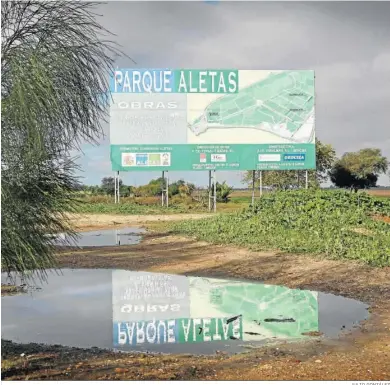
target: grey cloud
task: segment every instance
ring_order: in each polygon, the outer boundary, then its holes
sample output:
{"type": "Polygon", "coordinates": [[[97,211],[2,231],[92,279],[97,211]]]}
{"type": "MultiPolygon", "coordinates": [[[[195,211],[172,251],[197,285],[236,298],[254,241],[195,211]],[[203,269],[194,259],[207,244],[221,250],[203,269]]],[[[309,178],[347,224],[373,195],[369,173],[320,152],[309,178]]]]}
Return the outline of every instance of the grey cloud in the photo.
{"type": "MultiPolygon", "coordinates": [[[[206,62],[212,65],[231,65],[235,63],[245,67],[260,66],[264,68],[280,68],[321,65],[334,62],[360,58],[363,49],[365,57],[374,57],[384,44],[389,44],[389,25],[383,14],[389,14],[389,5],[384,3],[371,4],[361,3],[338,3],[228,2],[213,6],[198,2],[155,2],[112,2],[102,8],[104,15],[102,20],[108,28],[117,33],[119,42],[125,47],[126,53],[151,60],[157,59],[161,66],[168,62],[186,66],[206,62]]],[[[145,59],[141,61],[133,58],[142,65],[145,59]]]]}
{"type": "MultiPolygon", "coordinates": [[[[117,34],[117,40],[140,67],[206,68],[217,67],[248,69],[314,69],[316,73],[317,113],[316,117],[317,133],[319,138],[334,145],[339,153],[358,149],[366,145],[380,147],[386,155],[390,157],[390,85],[390,2],[230,2],[208,5],[202,2],[111,2],[106,5],[100,5],[101,21],[105,27],[117,34]]],[[[118,61],[119,66],[133,66],[127,59],[118,61]]]]}

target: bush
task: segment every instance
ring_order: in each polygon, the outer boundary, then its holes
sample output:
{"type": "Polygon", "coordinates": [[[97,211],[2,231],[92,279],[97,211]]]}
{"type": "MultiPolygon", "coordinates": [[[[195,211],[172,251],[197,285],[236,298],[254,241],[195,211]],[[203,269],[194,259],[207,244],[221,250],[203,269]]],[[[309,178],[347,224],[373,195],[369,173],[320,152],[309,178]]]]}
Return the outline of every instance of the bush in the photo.
{"type": "Polygon", "coordinates": [[[78,212],[83,213],[103,214],[136,215],[148,215],[170,213],[179,213],[180,211],[178,208],[172,207],[167,208],[156,205],[145,205],[134,202],[123,201],[122,203],[117,204],[112,202],[110,203],[82,203],[79,207],[78,212]]]}
{"type": "Polygon", "coordinates": [[[175,196],[169,199],[169,207],[161,207],[161,197],[147,197],[125,198],[121,198],[119,204],[114,203],[113,197],[104,196],[90,197],[85,197],[82,199],[77,207],[77,211],[81,213],[104,214],[115,214],[134,215],[153,214],[184,213],[195,210],[196,211],[203,211],[207,207],[203,204],[196,201],[191,197],[185,197],[175,196]]]}
{"type": "MultiPolygon", "coordinates": [[[[216,184],[216,188],[217,202],[221,203],[225,203],[229,202],[231,193],[232,193],[233,189],[233,187],[227,185],[225,181],[222,183],[217,182],[216,184]]],[[[213,186],[212,184],[211,189],[212,194],[214,194],[214,184],[213,186]]]]}
{"type": "Polygon", "coordinates": [[[218,216],[198,221],[188,221],[172,224],[171,229],[176,232],[195,236],[206,241],[221,243],[230,243],[257,249],[277,249],[289,252],[300,253],[322,254],[330,258],[360,260],[371,265],[390,266],[390,224],[372,219],[373,214],[390,215],[390,203],[365,194],[358,194],[342,191],[306,190],[281,192],[264,195],[255,206],[235,214],[222,214],[218,216]]]}

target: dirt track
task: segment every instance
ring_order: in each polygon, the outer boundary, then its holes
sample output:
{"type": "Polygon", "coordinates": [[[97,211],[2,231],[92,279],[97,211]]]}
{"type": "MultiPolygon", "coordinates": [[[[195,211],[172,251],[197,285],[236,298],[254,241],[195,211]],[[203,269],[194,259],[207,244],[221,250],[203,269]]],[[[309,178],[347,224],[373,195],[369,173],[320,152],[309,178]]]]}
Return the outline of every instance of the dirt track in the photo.
{"type": "MultiPolygon", "coordinates": [[[[309,380],[390,380],[390,268],[372,268],[355,263],[321,260],[308,257],[274,253],[260,253],[232,247],[213,246],[186,238],[155,232],[146,235],[141,244],[132,246],[110,247],[97,249],[91,248],[80,251],[63,251],[58,258],[61,267],[87,268],[110,267],[207,276],[245,278],[291,287],[328,292],[366,301],[371,307],[371,317],[358,329],[335,340],[318,339],[306,344],[285,344],[278,347],[268,347],[257,349],[249,353],[228,357],[222,354],[211,357],[169,356],[156,356],[140,354],[121,355],[93,350],[85,351],[55,347],[46,347],[6,345],[7,357],[1,373],[11,379],[48,379],[176,379],[309,380]],[[20,359],[20,352],[27,352],[28,358],[20,359]]],[[[74,223],[79,227],[106,227],[109,223],[100,222],[90,216],[90,222],[74,223]]],[[[126,217],[121,226],[142,224],[134,221],[135,217],[126,217]]],[[[118,216],[104,216],[104,220],[120,222],[118,216]]]]}
{"type": "Polygon", "coordinates": [[[153,222],[166,222],[177,221],[185,219],[198,219],[205,218],[214,214],[203,213],[205,214],[180,214],[158,215],[123,215],[101,214],[74,214],[69,216],[71,222],[76,229],[86,231],[95,229],[132,226],[141,226],[153,222]]]}

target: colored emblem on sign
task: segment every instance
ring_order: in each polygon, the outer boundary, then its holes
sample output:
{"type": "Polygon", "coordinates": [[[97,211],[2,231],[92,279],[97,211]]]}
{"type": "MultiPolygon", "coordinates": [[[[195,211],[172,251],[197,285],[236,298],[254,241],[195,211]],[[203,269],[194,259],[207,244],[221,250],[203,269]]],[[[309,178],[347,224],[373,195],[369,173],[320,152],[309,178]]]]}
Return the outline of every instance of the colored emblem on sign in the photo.
{"type": "Polygon", "coordinates": [[[283,158],[284,161],[304,161],[305,159],[305,154],[285,154],[283,158]]]}
{"type": "Polygon", "coordinates": [[[148,155],[146,154],[136,154],[136,165],[139,166],[147,166],[148,164],[148,155]]]}
{"type": "Polygon", "coordinates": [[[281,160],[281,155],[279,154],[259,154],[258,157],[258,161],[261,162],[277,162],[281,160]]]}
{"type": "Polygon", "coordinates": [[[201,153],[200,156],[200,163],[206,163],[207,159],[207,157],[205,153],[201,153]]]}
{"type": "Polygon", "coordinates": [[[135,158],[134,154],[128,153],[122,153],[122,166],[134,166],[135,164],[135,158]]]}
{"type": "Polygon", "coordinates": [[[214,162],[226,162],[226,154],[212,154],[211,157],[211,161],[214,162]]]}
{"type": "Polygon", "coordinates": [[[161,162],[161,154],[159,153],[151,153],[153,154],[149,154],[149,165],[152,166],[160,166],[161,162]]]}
{"type": "Polygon", "coordinates": [[[170,155],[170,153],[163,153],[162,156],[162,165],[165,166],[170,166],[171,162],[170,155]]]}

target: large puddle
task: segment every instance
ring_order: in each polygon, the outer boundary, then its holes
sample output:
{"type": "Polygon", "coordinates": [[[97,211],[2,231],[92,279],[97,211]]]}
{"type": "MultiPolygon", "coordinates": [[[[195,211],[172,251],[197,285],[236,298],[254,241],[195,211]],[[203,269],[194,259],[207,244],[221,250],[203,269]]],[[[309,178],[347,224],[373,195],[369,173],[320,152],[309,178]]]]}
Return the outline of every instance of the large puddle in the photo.
{"type": "MultiPolygon", "coordinates": [[[[47,283],[40,284],[41,288],[29,288],[26,294],[2,298],[2,338],[24,343],[32,342],[80,347],[96,347],[129,351],[143,351],[169,353],[211,354],[218,350],[233,353],[240,352],[252,347],[277,341],[298,340],[321,334],[335,338],[340,332],[351,329],[360,321],[368,317],[367,305],[357,301],[319,292],[289,289],[285,287],[223,279],[204,278],[118,270],[95,269],[65,270],[60,274],[49,272],[47,283]]],[[[2,275],[2,283],[7,282],[7,277],[2,275]]]]}
{"type": "Polygon", "coordinates": [[[73,246],[82,248],[85,247],[91,247],[114,246],[138,244],[141,240],[142,234],[145,233],[145,229],[139,228],[125,228],[121,229],[117,229],[101,230],[85,232],[80,232],[74,240],[64,234],[60,234],[52,238],[53,243],[59,246],[73,246]]]}

